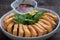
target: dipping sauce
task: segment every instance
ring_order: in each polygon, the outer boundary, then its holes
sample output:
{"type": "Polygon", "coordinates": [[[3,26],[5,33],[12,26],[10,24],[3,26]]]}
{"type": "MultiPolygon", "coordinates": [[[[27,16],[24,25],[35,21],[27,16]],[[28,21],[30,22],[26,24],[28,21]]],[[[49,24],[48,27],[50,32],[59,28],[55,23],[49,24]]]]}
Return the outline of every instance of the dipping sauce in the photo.
{"type": "Polygon", "coordinates": [[[35,6],[28,4],[20,4],[18,8],[16,9],[20,12],[25,13],[31,10],[33,10],[33,7],[35,6]]]}
{"type": "Polygon", "coordinates": [[[27,4],[20,4],[19,6],[21,10],[25,10],[30,7],[33,7],[33,5],[27,4]]]}

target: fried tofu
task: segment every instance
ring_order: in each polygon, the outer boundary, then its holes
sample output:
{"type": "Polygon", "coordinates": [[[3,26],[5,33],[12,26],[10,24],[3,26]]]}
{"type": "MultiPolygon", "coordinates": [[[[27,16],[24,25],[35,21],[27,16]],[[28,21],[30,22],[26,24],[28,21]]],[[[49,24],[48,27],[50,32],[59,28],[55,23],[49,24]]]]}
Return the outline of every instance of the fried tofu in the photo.
{"type": "Polygon", "coordinates": [[[56,21],[58,18],[57,16],[50,13],[44,13],[47,15],[51,17],[56,21]]]}
{"type": "Polygon", "coordinates": [[[7,27],[7,31],[12,34],[12,28],[14,24],[14,22],[11,22],[7,27]]]}
{"type": "Polygon", "coordinates": [[[10,13],[9,15],[4,18],[4,21],[8,20],[8,19],[14,15],[14,13],[10,13]]]}
{"type": "Polygon", "coordinates": [[[4,22],[7,24],[13,21],[14,19],[14,17],[12,17],[8,19],[4,22]]]}
{"type": "Polygon", "coordinates": [[[38,27],[45,32],[44,33],[45,35],[47,32],[47,30],[38,23],[35,23],[37,26],[38,27]]]}
{"type": "Polygon", "coordinates": [[[42,36],[44,34],[43,30],[42,30],[34,24],[32,25],[33,27],[37,32],[38,36],[42,36]]]}
{"type": "Polygon", "coordinates": [[[29,29],[31,33],[31,37],[36,37],[37,36],[37,32],[36,31],[33,27],[32,25],[28,25],[28,29],[29,29]]]}
{"type": "Polygon", "coordinates": [[[49,32],[53,31],[52,30],[51,26],[49,26],[45,24],[41,21],[38,21],[38,23],[42,26],[49,32]]]}
{"type": "Polygon", "coordinates": [[[31,32],[29,30],[27,25],[23,25],[24,33],[24,37],[31,37],[31,32]]]}
{"type": "Polygon", "coordinates": [[[18,35],[19,36],[23,37],[24,36],[23,25],[21,24],[19,24],[19,28],[18,35]]]}
{"type": "Polygon", "coordinates": [[[55,21],[54,21],[50,19],[46,16],[42,16],[42,18],[50,22],[54,28],[54,25],[56,25],[55,21]]]}
{"type": "Polygon", "coordinates": [[[13,30],[13,35],[16,35],[17,37],[18,31],[18,24],[15,24],[13,30]]]}

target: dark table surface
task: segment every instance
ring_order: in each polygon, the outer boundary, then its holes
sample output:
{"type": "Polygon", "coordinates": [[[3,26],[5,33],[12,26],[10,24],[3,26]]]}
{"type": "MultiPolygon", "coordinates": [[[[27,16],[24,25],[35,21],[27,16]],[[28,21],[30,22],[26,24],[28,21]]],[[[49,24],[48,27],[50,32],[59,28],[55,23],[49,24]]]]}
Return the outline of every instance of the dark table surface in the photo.
{"type": "MultiPolygon", "coordinates": [[[[37,0],[38,4],[39,4],[38,7],[47,8],[53,10],[59,14],[60,17],[60,0],[51,0],[51,1],[46,3],[46,4],[40,4],[40,2],[41,1],[37,0]],[[47,3],[48,3],[49,4],[47,4],[47,3]]],[[[10,4],[15,0],[0,0],[0,17],[6,13],[7,12],[13,9],[11,7],[10,4]]],[[[60,40],[60,27],[59,30],[56,32],[58,33],[56,33],[51,37],[48,39],[46,40],[60,40]]],[[[0,40],[12,40],[10,39],[2,33],[1,28],[0,31],[0,40]]]]}

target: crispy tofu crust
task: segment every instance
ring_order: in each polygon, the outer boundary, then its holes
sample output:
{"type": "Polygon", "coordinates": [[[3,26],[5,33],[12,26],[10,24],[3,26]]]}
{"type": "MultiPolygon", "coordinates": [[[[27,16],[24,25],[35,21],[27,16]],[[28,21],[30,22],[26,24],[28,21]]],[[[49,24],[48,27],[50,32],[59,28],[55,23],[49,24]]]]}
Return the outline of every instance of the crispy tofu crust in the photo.
{"type": "Polygon", "coordinates": [[[38,23],[35,23],[37,26],[38,27],[45,32],[44,33],[45,35],[47,32],[47,30],[42,26],[38,23]]]}
{"type": "Polygon", "coordinates": [[[4,22],[7,24],[13,21],[14,19],[14,17],[12,17],[8,19],[4,22]]]}
{"type": "Polygon", "coordinates": [[[50,19],[46,16],[42,16],[42,18],[48,21],[52,24],[52,26],[56,25],[55,21],[54,21],[50,19]]]}
{"type": "Polygon", "coordinates": [[[16,35],[17,37],[18,28],[18,24],[15,24],[14,27],[13,31],[13,35],[16,35]]]}
{"type": "Polygon", "coordinates": [[[24,36],[23,25],[21,24],[19,24],[19,29],[18,36],[19,36],[23,37],[24,36]]]}
{"type": "Polygon", "coordinates": [[[36,31],[32,26],[33,25],[28,25],[28,29],[29,29],[31,33],[31,37],[36,37],[37,36],[37,32],[36,31]]]}
{"type": "Polygon", "coordinates": [[[7,27],[7,31],[12,34],[12,28],[14,24],[14,22],[11,22],[7,27]]]}
{"type": "Polygon", "coordinates": [[[25,34],[24,37],[31,37],[31,34],[27,26],[28,25],[23,25],[24,33],[25,34]]]}
{"type": "Polygon", "coordinates": [[[59,18],[57,16],[50,13],[45,13],[45,15],[47,15],[54,19],[55,21],[59,18]]]}
{"type": "Polygon", "coordinates": [[[41,21],[37,22],[42,26],[49,32],[53,31],[52,30],[51,26],[49,26],[45,24],[41,21]]]}
{"type": "Polygon", "coordinates": [[[13,17],[14,13],[10,13],[9,15],[4,18],[4,22],[5,21],[11,17],[13,17]]]}
{"type": "Polygon", "coordinates": [[[43,30],[42,30],[34,24],[35,25],[32,25],[35,30],[37,31],[38,36],[40,36],[44,34],[43,30]]]}

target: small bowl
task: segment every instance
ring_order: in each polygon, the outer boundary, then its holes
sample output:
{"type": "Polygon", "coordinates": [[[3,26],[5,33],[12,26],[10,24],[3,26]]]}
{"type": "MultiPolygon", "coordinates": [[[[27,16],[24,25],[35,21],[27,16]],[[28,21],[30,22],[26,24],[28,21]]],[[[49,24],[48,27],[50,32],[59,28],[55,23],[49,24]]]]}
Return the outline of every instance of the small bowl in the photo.
{"type": "MultiPolygon", "coordinates": [[[[19,7],[19,3],[20,4],[24,1],[14,1],[11,5],[11,6],[13,9],[14,10],[18,13],[21,14],[21,12],[20,12],[15,8],[19,7]]],[[[38,7],[37,6],[37,2],[35,1],[29,1],[28,3],[34,5],[34,8],[38,7]]],[[[23,3],[26,4],[27,2],[23,3]]],[[[25,14],[24,12],[23,14],[25,14]]]]}
{"type": "Polygon", "coordinates": [[[1,17],[0,22],[0,27],[3,33],[11,39],[14,40],[44,40],[50,37],[54,34],[56,33],[59,28],[60,23],[60,19],[58,13],[55,12],[51,10],[43,8],[36,8],[34,9],[41,10],[45,10],[49,12],[50,12],[58,17],[56,28],[51,32],[47,34],[41,36],[35,37],[21,37],[13,35],[4,30],[3,25],[3,21],[4,17],[6,17],[9,13],[13,12],[16,13],[14,10],[10,11],[1,17]]]}

